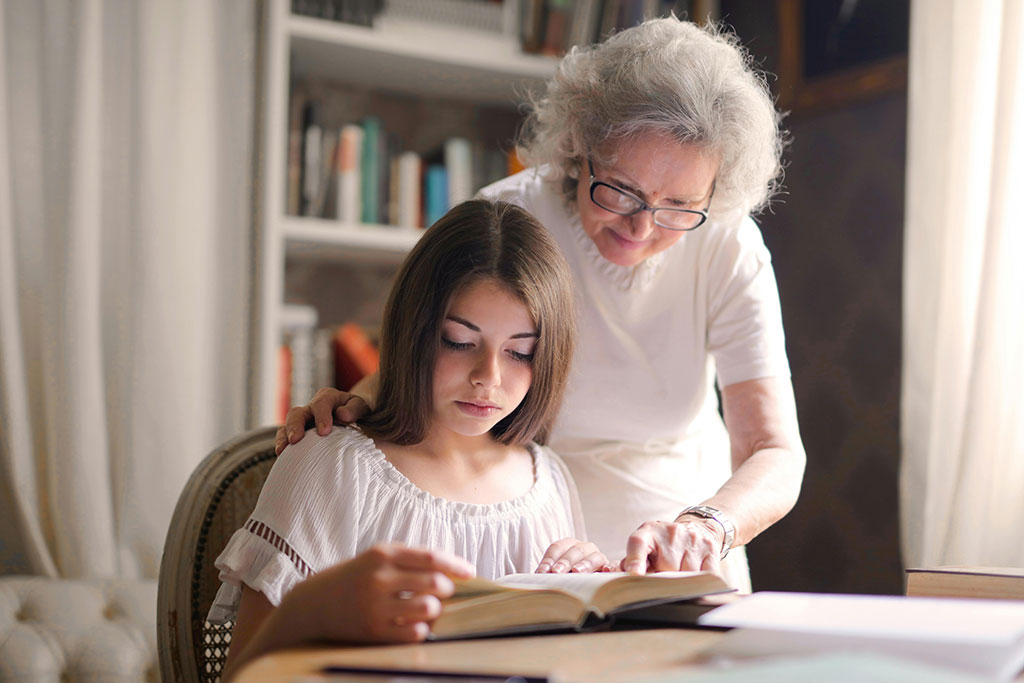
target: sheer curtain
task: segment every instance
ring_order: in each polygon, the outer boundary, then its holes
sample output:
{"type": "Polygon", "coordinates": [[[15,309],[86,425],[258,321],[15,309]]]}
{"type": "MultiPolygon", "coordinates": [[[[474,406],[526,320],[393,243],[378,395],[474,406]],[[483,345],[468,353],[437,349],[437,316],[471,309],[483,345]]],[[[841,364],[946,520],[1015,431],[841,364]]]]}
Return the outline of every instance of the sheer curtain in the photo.
{"type": "Polygon", "coordinates": [[[920,0],[912,5],[911,22],[904,295],[904,350],[901,493],[904,558],[908,565],[959,564],[1024,566],[1024,419],[1024,222],[1020,202],[1024,192],[1024,3],[1020,0],[920,0]]]}
{"type": "Polygon", "coordinates": [[[184,481],[205,452],[245,425],[252,144],[256,34],[255,3],[251,0],[42,0],[0,3],[0,493],[0,561],[16,569],[61,576],[155,576],[170,515],[184,481]]]}

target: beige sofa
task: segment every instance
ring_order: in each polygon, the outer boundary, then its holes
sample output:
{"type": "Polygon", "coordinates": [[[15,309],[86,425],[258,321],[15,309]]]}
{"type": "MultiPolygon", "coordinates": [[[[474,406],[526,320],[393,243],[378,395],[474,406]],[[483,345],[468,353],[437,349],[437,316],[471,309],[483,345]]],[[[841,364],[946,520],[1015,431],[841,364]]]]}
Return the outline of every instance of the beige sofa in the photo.
{"type": "Polygon", "coordinates": [[[159,682],[156,640],[156,609],[157,585],[155,580],[59,580],[40,577],[0,576],[0,681],[52,682],[57,683],[141,681],[159,682]]]}

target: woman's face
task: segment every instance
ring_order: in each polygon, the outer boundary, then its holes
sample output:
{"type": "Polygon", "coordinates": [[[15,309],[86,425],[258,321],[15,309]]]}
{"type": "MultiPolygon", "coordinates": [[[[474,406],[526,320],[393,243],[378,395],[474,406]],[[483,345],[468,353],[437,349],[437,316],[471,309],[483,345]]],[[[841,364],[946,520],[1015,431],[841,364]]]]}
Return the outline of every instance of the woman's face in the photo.
{"type": "Polygon", "coordinates": [[[524,303],[500,284],[492,280],[481,280],[466,287],[453,298],[442,326],[442,337],[436,360],[433,377],[433,423],[465,436],[476,436],[484,434],[518,407],[530,388],[533,373],[532,362],[538,335],[537,327],[524,303]]]}
{"type": "MultiPolygon", "coordinates": [[[[622,189],[638,197],[654,208],[704,209],[707,205],[718,168],[717,159],[704,153],[697,145],[679,143],[660,133],[646,133],[599,150],[605,157],[609,151],[616,161],[608,166],[593,160],[593,172],[596,179],[622,189]]],[[[658,227],[653,221],[650,211],[640,211],[630,216],[623,216],[601,208],[591,201],[588,169],[584,160],[577,192],[577,201],[584,232],[594,242],[602,256],[610,262],[623,266],[633,266],[666,249],[685,237],[686,233],[658,227]]]]}

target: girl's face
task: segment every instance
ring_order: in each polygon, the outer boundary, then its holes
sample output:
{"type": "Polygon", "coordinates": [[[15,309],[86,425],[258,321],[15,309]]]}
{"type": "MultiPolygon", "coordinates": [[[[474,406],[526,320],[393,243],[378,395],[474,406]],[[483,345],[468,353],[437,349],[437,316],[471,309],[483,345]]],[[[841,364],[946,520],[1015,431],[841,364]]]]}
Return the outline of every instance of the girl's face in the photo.
{"type": "Polygon", "coordinates": [[[474,282],[454,296],[442,326],[442,338],[433,373],[433,423],[465,436],[481,436],[517,408],[524,398],[532,382],[532,360],[538,332],[532,316],[522,301],[497,282],[488,279],[474,282]]]}
{"type": "MultiPolygon", "coordinates": [[[[632,138],[607,151],[613,151],[616,163],[605,166],[593,161],[595,179],[612,185],[638,197],[654,208],[705,209],[718,168],[718,162],[696,146],[681,144],[662,134],[651,132],[632,138]]],[[[584,232],[594,242],[602,256],[610,262],[623,266],[634,266],[655,254],[667,249],[684,237],[687,233],[663,228],[655,224],[649,211],[640,211],[630,216],[623,216],[601,208],[591,201],[589,170],[585,161],[578,184],[577,203],[584,232]]]]}

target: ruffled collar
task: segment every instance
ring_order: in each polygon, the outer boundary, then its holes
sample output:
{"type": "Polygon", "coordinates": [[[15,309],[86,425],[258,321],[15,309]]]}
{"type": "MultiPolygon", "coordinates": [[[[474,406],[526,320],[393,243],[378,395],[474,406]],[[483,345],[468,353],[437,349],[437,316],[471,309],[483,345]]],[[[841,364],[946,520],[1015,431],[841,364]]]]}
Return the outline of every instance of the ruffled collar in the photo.
{"type": "Polygon", "coordinates": [[[580,248],[597,272],[610,283],[624,291],[642,292],[650,287],[655,278],[665,265],[667,250],[654,254],[635,266],[620,266],[609,261],[602,255],[593,241],[583,230],[579,213],[574,206],[569,206],[566,211],[569,218],[569,228],[580,248]]]}
{"type": "Polygon", "coordinates": [[[372,439],[357,429],[351,428],[358,443],[358,447],[365,459],[373,465],[379,475],[389,482],[396,492],[418,501],[439,513],[448,512],[461,516],[483,518],[511,518],[518,519],[537,507],[542,492],[543,482],[550,480],[551,475],[548,464],[539,446],[533,442],[524,444],[533,462],[534,480],[529,489],[513,499],[486,504],[471,503],[438,497],[418,487],[390,462],[372,439]]]}

